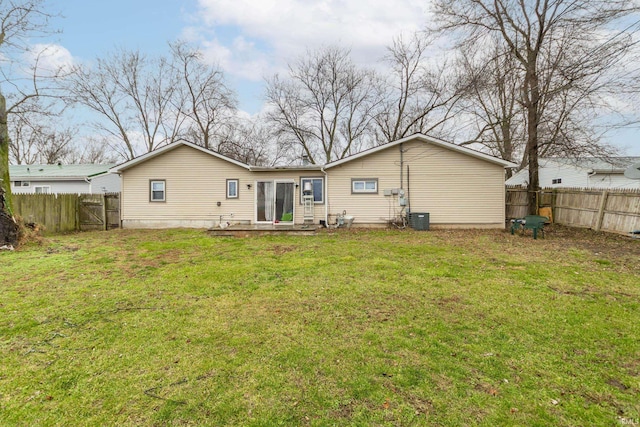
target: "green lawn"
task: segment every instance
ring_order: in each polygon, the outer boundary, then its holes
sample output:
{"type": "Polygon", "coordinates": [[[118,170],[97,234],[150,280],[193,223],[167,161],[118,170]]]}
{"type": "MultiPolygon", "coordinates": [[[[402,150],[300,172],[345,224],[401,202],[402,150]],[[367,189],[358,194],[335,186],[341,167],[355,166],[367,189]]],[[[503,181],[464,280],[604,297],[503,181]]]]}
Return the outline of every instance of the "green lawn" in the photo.
{"type": "Polygon", "coordinates": [[[29,244],[18,251],[0,253],[0,425],[215,425],[358,425],[611,426],[640,423],[640,241],[556,227],[539,240],[498,231],[360,231],[325,233],[306,237],[272,236],[239,239],[211,237],[194,230],[96,232],[48,237],[40,244],[29,244]]]}

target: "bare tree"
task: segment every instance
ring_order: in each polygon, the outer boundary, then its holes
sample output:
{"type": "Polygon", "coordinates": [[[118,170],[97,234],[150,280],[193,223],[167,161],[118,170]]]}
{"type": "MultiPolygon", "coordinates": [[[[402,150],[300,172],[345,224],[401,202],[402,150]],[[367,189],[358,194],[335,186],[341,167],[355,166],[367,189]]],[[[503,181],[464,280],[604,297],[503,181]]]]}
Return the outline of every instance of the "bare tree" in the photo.
{"type": "Polygon", "coordinates": [[[236,117],[226,129],[227,131],[222,137],[218,146],[218,152],[229,157],[254,166],[273,166],[279,164],[291,164],[297,160],[287,144],[282,144],[273,130],[261,115],[250,118],[236,117]]]}
{"type": "Polygon", "coordinates": [[[54,164],[59,162],[68,163],[75,155],[75,147],[73,143],[76,132],[73,128],[57,129],[43,125],[30,126],[24,123],[19,123],[14,129],[15,141],[11,146],[11,158],[18,164],[54,164]]]}
{"type": "Polygon", "coordinates": [[[39,156],[37,149],[37,141],[39,132],[34,124],[25,115],[13,115],[8,117],[8,131],[10,139],[9,154],[9,159],[12,163],[19,164],[34,164],[38,162],[39,156]]]}
{"type": "Polygon", "coordinates": [[[266,97],[271,107],[267,120],[276,130],[278,135],[289,144],[292,149],[302,151],[312,163],[325,162],[341,158],[372,145],[372,124],[373,112],[380,102],[376,78],[373,72],[357,68],[351,60],[349,51],[334,47],[327,47],[314,51],[309,51],[306,56],[289,66],[289,77],[284,79],[277,75],[268,80],[266,97]]]}
{"type": "MultiPolygon", "coordinates": [[[[520,91],[522,74],[518,65],[508,51],[503,48],[499,40],[492,40],[493,46],[486,51],[463,51],[457,64],[461,74],[466,77],[465,89],[457,113],[458,117],[468,117],[472,134],[462,145],[481,144],[494,156],[513,162],[524,161],[523,152],[525,136],[526,120],[520,98],[520,91]]],[[[507,169],[507,177],[512,176],[512,169],[507,169]]]]}
{"type": "Polygon", "coordinates": [[[529,212],[536,212],[536,191],[539,187],[538,160],[541,150],[542,135],[546,132],[549,136],[546,142],[551,146],[557,143],[570,118],[576,118],[576,108],[598,108],[597,95],[607,84],[608,73],[612,66],[618,65],[635,42],[632,34],[636,29],[634,20],[632,26],[625,25],[625,19],[639,10],[634,0],[544,0],[533,2],[522,0],[467,0],[452,2],[445,0],[435,0],[434,9],[441,30],[459,31],[461,45],[473,45],[480,49],[490,36],[497,36],[504,44],[519,66],[523,75],[520,87],[520,101],[526,114],[526,139],[525,152],[529,173],[529,212]],[[564,106],[565,114],[558,113],[558,106],[564,106]]]}
{"type": "Polygon", "coordinates": [[[176,140],[183,120],[181,113],[182,106],[175,101],[179,83],[173,68],[166,58],[149,59],[137,51],[129,51],[122,49],[102,59],[98,59],[94,67],[83,66],[78,69],[76,74],[69,80],[68,90],[72,101],[87,107],[97,113],[101,119],[95,122],[96,128],[121,143],[114,147],[123,158],[130,159],[176,140]]]}
{"type": "Polygon", "coordinates": [[[449,119],[461,92],[452,69],[446,62],[429,61],[426,53],[432,42],[426,33],[420,32],[412,35],[408,40],[400,36],[394,39],[384,59],[392,71],[384,85],[385,90],[384,99],[375,115],[379,144],[396,140],[414,133],[435,133],[449,119]]]}
{"type": "Polygon", "coordinates": [[[69,163],[69,159],[73,157],[75,148],[73,145],[73,141],[75,134],[75,130],[68,128],[61,130],[53,130],[45,131],[40,133],[40,137],[37,143],[40,149],[38,149],[40,158],[39,163],[44,164],[69,163]]]}
{"type": "MultiPolygon", "coordinates": [[[[42,98],[34,97],[24,102],[8,116],[9,135],[11,139],[10,148],[10,161],[17,164],[55,163],[61,161],[66,161],[69,157],[73,156],[75,151],[73,140],[78,130],[72,127],[61,126],[63,110],[54,107],[51,102],[42,103],[42,98]]],[[[14,99],[21,95],[12,94],[7,98],[14,99]]]]}
{"type": "Polygon", "coordinates": [[[30,48],[30,42],[36,37],[49,33],[49,20],[52,16],[44,11],[43,0],[24,0],[20,1],[6,0],[0,2],[0,54],[4,60],[0,71],[2,75],[0,83],[0,244],[6,242],[15,244],[17,239],[17,227],[12,218],[10,181],[9,172],[9,153],[10,141],[8,129],[7,115],[16,111],[27,100],[45,95],[44,91],[39,84],[38,64],[32,65],[33,75],[28,86],[15,81],[13,70],[21,64],[23,56],[30,48]],[[8,105],[5,96],[8,92],[7,87],[17,94],[15,101],[8,105]]]}
{"type": "Polygon", "coordinates": [[[179,96],[176,108],[184,115],[186,129],[182,133],[184,139],[207,148],[215,148],[222,136],[229,131],[228,127],[236,113],[237,103],[234,92],[227,87],[222,71],[204,63],[201,52],[183,42],[178,42],[170,45],[172,53],[172,63],[177,75],[179,96]]]}
{"type": "Polygon", "coordinates": [[[89,136],[84,140],[84,144],[81,146],[75,145],[70,155],[65,160],[66,163],[71,164],[103,164],[116,163],[118,160],[118,156],[112,149],[107,137],[95,136],[89,136]]]}

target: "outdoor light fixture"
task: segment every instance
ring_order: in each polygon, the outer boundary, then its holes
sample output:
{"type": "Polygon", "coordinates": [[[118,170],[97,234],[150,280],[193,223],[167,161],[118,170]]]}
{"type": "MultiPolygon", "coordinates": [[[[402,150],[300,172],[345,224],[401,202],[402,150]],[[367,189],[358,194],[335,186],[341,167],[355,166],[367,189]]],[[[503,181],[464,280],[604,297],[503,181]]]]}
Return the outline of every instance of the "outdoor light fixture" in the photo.
{"type": "Polygon", "coordinates": [[[252,186],[251,184],[247,184],[247,189],[249,189],[250,190],[252,186]]]}

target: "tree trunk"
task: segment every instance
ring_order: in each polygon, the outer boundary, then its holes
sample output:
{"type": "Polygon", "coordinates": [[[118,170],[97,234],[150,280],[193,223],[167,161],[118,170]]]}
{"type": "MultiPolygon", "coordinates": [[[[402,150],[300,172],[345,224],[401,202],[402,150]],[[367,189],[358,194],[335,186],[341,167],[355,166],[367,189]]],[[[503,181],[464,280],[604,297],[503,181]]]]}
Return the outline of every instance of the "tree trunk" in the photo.
{"type": "Polygon", "coordinates": [[[11,192],[9,170],[9,138],[7,125],[6,102],[4,95],[0,93],[0,194],[0,245],[16,245],[18,238],[18,228],[12,214],[11,203],[11,192]]]}
{"type": "Polygon", "coordinates": [[[529,215],[537,215],[537,200],[539,188],[538,136],[540,92],[537,72],[536,67],[537,58],[531,51],[528,58],[528,65],[525,80],[525,88],[527,100],[526,104],[527,116],[527,139],[526,152],[528,160],[528,172],[529,178],[527,202],[529,215]]]}
{"type": "MultiPolygon", "coordinates": [[[[511,128],[511,118],[508,119],[503,117],[501,123],[502,146],[503,152],[503,159],[508,161],[513,162],[513,146],[511,128]]],[[[513,173],[513,168],[506,168],[506,179],[512,178],[513,173]]]]}

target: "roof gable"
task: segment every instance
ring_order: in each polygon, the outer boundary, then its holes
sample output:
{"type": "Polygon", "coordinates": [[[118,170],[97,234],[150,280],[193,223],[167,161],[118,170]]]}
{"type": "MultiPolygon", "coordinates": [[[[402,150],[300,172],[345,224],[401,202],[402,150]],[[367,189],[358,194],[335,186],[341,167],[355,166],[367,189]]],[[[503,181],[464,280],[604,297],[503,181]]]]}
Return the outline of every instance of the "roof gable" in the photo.
{"type": "Polygon", "coordinates": [[[417,133],[407,137],[381,145],[341,159],[326,164],[324,168],[327,169],[382,151],[407,142],[417,140],[467,155],[483,160],[510,168],[518,166],[516,164],[472,149],[444,141],[434,138],[428,137],[423,134],[417,133]]]}
{"type": "Polygon", "coordinates": [[[228,162],[246,169],[250,169],[250,166],[246,164],[230,158],[219,153],[186,141],[177,141],[152,151],[120,164],[110,169],[110,172],[118,173],[135,166],[160,155],[167,153],[181,146],[186,146],[217,158],[228,162]]]}

